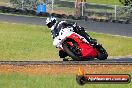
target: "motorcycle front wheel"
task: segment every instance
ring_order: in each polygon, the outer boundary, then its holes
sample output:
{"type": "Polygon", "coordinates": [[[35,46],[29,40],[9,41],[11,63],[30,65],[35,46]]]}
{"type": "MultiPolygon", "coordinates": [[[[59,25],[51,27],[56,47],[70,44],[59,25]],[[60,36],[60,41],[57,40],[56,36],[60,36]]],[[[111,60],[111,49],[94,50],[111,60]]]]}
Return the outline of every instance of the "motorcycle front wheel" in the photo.
{"type": "Polygon", "coordinates": [[[63,46],[64,51],[75,61],[77,61],[81,60],[81,52],[79,48],[78,47],[77,41],[76,43],[74,40],[69,40],[71,41],[65,41],[62,46],[63,46]],[[69,43],[69,42],[73,44],[72,47],[69,43]]]}

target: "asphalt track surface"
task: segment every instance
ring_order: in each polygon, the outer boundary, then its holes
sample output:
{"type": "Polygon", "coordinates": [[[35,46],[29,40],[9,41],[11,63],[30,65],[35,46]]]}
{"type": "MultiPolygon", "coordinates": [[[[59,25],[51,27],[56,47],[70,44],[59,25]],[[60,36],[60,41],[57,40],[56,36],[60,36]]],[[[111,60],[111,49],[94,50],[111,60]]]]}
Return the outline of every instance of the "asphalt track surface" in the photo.
{"type": "MultiPolygon", "coordinates": [[[[80,25],[82,26],[88,31],[86,32],[90,32],[93,31],[91,32],[105,33],[115,35],[119,35],[123,36],[132,37],[132,24],[128,24],[114,23],[97,22],[88,21],[78,20],[77,20],[71,20],[77,22],[79,26],[80,25]]],[[[45,25],[45,22],[46,18],[34,17],[17,16],[10,15],[6,15],[0,14],[0,21],[4,21],[16,23],[32,24],[39,25],[45,25]]]]}
{"type": "MultiPolygon", "coordinates": [[[[132,37],[132,24],[127,24],[113,23],[97,22],[87,21],[77,20],[73,20],[76,22],[80,25],[84,27],[88,31],[96,32],[101,33],[105,33],[115,35],[119,35],[123,36],[132,37]]],[[[47,64],[45,63],[52,64],[91,64],[89,63],[94,64],[105,64],[103,63],[108,64],[122,64],[120,63],[125,64],[129,64],[131,63],[132,65],[132,57],[127,57],[129,58],[125,57],[127,58],[116,58],[110,59],[103,61],[94,60],[92,61],[85,61],[85,63],[83,62],[77,62],[71,61],[71,63],[67,62],[57,61],[47,61],[49,62],[45,61],[1,61],[0,64],[21,64],[19,65],[28,64],[26,63],[31,64],[47,64]]],[[[6,15],[0,14],[0,21],[15,23],[33,24],[36,25],[45,25],[45,22],[46,18],[34,17],[17,16],[10,15],[6,15]]]]}
{"type": "Polygon", "coordinates": [[[15,65],[19,66],[30,65],[132,65],[132,57],[131,60],[126,61],[128,60],[123,61],[119,60],[113,60],[115,59],[111,60],[99,61],[0,61],[0,65],[15,65]]]}
{"type": "Polygon", "coordinates": [[[100,60],[94,59],[87,61],[0,61],[0,65],[15,65],[19,66],[30,65],[132,65],[132,57],[125,57],[123,58],[115,58],[104,60],[100,60]]]}

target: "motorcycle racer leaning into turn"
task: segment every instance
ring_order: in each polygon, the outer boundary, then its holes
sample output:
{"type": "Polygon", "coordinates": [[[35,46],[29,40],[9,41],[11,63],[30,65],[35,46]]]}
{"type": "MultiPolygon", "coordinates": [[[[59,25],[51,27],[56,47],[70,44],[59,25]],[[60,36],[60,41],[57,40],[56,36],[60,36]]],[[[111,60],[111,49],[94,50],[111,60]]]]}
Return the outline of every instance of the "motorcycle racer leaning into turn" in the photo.
{"type": "MultiPolygon", "coordinates": [[[[56,21],[58,20],[54,17],[48,17],[46,20],[46,24],[51,31],[52,36],[54,40],[53,41],[53,45],[56,46],[57,49],[59,47],[57,45],[59,41],[59,38],[56,37],[59,35],[59,31],[62,29],[65,29],[66,28],[73,31],[74,32],[85,38],[92,46],[97,48],[97,49],[101,50],[101,46],[102,47],[99,43],[98,45],[96,39],[92,39],[86,32],[83,27],[77,25],[77,23],[68,21],[56,21]],[[71,28],[72,26],[72,30],[71,28]]],[[[68,54],[63,51],[61,50],[60,49],[59,54],[60,58],[65,58],[67,55],[68,54]]]]}

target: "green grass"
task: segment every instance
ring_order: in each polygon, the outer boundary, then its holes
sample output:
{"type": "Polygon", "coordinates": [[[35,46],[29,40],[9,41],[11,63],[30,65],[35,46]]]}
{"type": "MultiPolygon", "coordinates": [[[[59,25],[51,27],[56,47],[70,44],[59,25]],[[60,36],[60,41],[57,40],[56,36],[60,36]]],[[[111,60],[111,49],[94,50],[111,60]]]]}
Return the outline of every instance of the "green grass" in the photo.
{"type": "MultiPolygon", "coordinates": [[[[56,75],[58,74],[46,75],[31,75],[19,73],[15,73],[3,74],[1,72],[0,77],[0,87],[3,88],[132,88],[132,83],[126,84],[87,84],[83,86],[78,85],[76,81],[76,76],[72,74],[62,74],[56,75]]],[[[129,71],[130,75],[132,75],[131,71],[130,73],[129,71]]]]}
{"type": "MultiPolygon", "coordinates": [[[[0,60],[54,60],[58,58],[59,58],[58,53],[58,49],[55,48],[52,44],[53,39],[52,38],[50,32],[51,31],[44,26],[29,25],[21,24],[17,24],[7,23],[1,22],[0,25],[0,60]]],[[[109,54],[109,56],[128,56],[128,55],[132,56],[132,38],[122,37],[113,36],[104,34],[93,33],[93,32],[89,34],[94,38],[98,38],[96,39],[105,47],[109,54]]]]}
{"type": "Polygon", "coordinates": [[[52,45],[52,40],[50,32],[51,31],[46,28],[48,27],[40,26],[28,25],[20,24],[2,23],[0,23],[0,56],[1,60],[47,60],[43,58],[58,58],[58,54],[57,49],[53,46],[52,45]]]}
{"type": "MultiPolygon", "coordinates": [[[[119,5],[120,5],[122,4],[118,1],[120,0],[86,0],[86,2],[91,3],[104,4],[119,5]]],[[[67,1],[76,1],[74,0],[64,0],[67,1]]]]}
{"type": "Polygon", "coordinates": [[[93,3],[102,4],[107,4],[116,5],[120,5],[122,4],[118,1],[120,0],[85,0],[89,3],[93,3]]]}

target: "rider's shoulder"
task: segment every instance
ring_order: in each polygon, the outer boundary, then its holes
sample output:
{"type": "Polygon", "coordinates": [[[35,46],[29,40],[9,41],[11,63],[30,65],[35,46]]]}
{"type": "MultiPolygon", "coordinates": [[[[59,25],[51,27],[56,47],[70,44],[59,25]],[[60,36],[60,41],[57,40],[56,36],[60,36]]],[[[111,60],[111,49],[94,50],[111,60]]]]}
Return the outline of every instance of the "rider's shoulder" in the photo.
{"type": "Polygon", "coordinates": [[[65,26],[66,23],[67,25],[67,22],[65,21],[58,21],[56,24],[57,27],[61,27],[65,26]]]}
{"type": "Polygon", "coordinates": [[[58,21],[58,24],[68,23],[66,21],[58,21]]]}

